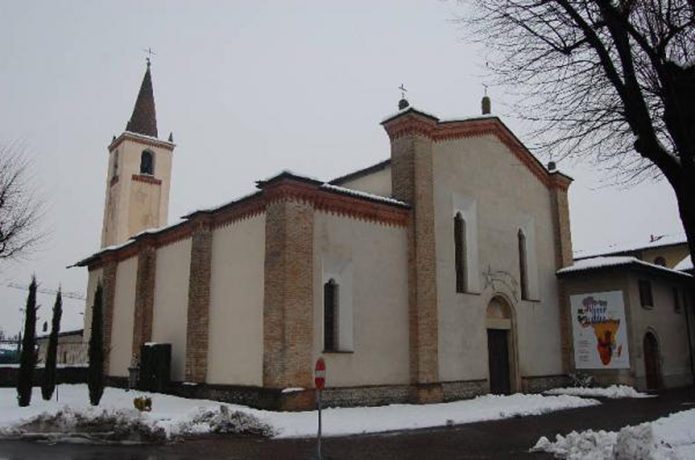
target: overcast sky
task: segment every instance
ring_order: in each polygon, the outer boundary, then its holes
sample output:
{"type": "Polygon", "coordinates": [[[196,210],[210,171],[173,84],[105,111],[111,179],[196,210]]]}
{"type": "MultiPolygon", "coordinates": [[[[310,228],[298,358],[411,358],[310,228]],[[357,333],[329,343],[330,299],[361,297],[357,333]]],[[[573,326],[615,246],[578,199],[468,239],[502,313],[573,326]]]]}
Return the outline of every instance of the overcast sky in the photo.
{"type": "MultiPolygon", "coordinates": [[[[28,261],[0,264],[0,327],[11,334],[18,332],[26,292],[5,286],[10,282],[27,283],[34,272],[43,288],[82,292],[86,289],[87,269],[64,268],[99,249],[107,167],[107,147],[113,135],[120,135],[129,119],[145,68],[145,47],[154,49],[152,70],[160,139],[173,131],[176,144],[168,222],[194,209],[222,203],[254,190],[254,181],[287,169],[327,180],[389,157],[389,141],[379,121],[396,110],[401,82],[407,86],[410,104],[443,118],[479,114],[483,87],[484,52],[461,39],[463,32],[450,21],[460,9],[454,1],[363,1],[341,2],[311,1],[122,1],[115,2],[93,1],[0,2],[0,143],[22,141],[35,160],[34,176],[50,205],[45,222],[51,236],[43,250],[28,261]]],[[[576,179],[569,192],[574,249],[596,248],[620,241],[648,239],[650,234],[670,234],[682,231],[673,194],[665,183],[645,183],[628,190],[611,185],[610,177],[592,172],[587,165],[564,162],[558,167],[576,179]]],[[[523,139],[527,129],[504,107],[505,88],[492,88],[493,110],[523,139]]],[[[81,327],[83,302],[66,299],[63,330],[81,327]]],[[[49,316],[54,297],[39,295],[41,325],[49,316]]]]}

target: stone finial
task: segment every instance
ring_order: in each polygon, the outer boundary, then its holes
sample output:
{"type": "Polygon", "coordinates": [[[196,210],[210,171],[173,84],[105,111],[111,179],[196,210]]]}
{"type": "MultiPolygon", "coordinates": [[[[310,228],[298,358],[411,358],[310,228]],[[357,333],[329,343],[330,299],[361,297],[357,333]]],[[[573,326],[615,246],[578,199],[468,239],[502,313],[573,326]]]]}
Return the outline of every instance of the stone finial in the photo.
{"type": "Polygon", "coordinates": [[[491,99],[486,94],[482,99],[482,114],[485,115],[491,114],[491,99]]]}
{"type": "Polygon", "coordinates": [[[547,166],[548,171],[552,171],[551,172],[556,170],[556,163],[553,161],[549,161],[547,165],[547,166]]]}
{"type": "Polygon", "coordinates": [[[403,110],[409,107],[410,105],[408,101],[404,98],[403,98],[399,101],[398,105],[398,109],[401,110],[403,110]]]}
{"type": "Polygon", "coordinates": [[[171,143],[175,142],[174,141],[173,134],[173,132],[170,132],[170,134],[168,138],[168,141],[171,143]]]}

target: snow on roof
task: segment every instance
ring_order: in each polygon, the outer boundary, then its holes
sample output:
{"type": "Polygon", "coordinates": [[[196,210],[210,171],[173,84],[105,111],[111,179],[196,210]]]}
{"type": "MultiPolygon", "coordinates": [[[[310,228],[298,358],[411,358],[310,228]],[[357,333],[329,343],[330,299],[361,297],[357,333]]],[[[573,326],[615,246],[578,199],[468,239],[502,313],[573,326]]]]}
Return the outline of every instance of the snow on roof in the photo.
{"type": "Polygon", "coordinates": [[[379,201],[402,206],[410,206],[406,203],[392,198],[352,189],[333,185],[328,183],[325,183],[321,185],[322,190],[323,189],[351,195],[359,197],[365,198],[376,201],[379,201]]]}
{"type": "Polygon", "coordinates": [[[440,123],[459,122],[476,120],[481,119],[490,119],[499,118],[498,115],[492,114],[483,114],[479,115],[456,116],[439,119],[440,123]]]}
{"type": "MultiPolygon", "coordinates": [[[[213,212],[252,197],[263,192],[256,190],[241,197],[210,208],[204,208],[195,210],[185,215],[177,222],[162,227],[145,229],[134,235],[127,241],[120,244],[106,247],[99,250],[86,258],[67,268],[78,266],[87,263],[91,259],[104,253],[118,250],[135,243],[138,237],[148,234],[157,234],[177,226],[183,224],[195,214],[213,212]]],[[[350,195],[354,197],[367,199],[399,206],[410,207],[407,203],[391,198],[351,189],[333,185],[310,176],[302,175],[297,174],[289,170],[284,170],[279,173],[272,176],[264,180],[257,181],[259,188],[264,184],[286,175],[297,179],[309,181],[315,183],[325,190],[332,192],[350,195]]]]}
{"type": "Polygon", "coordinates": [[[438,117],[426,111],[414,107],[414,106],[410,105],[396,112],[390,114],[383,118],[381,121],[382,124],[407,112],[412,111],[416,112],[421,114],[432,118],[439,121],[438,117]]]}
{"type": "Polygon", "coordinates": [[[599,256],[650,249],[679,244],[687,243],[687,239],[684,233],[653,236],[651,241],[645,242],[644,240],[618,243],[599,249],[592,249],[578,250],[574,252],[574,258],[578,260],[599,256]]]}
{"type": "Polygon", "coordinates": [[[694,268],[692,260],[691,255],[689,255],[686,257],[677,264],[674,268],[676,270],[682,271],[693,270],[694,268]]]}
{"type": "Polygon", "coordinates": [[[167,144],[174,146],[175,144],[172,142],[167,141],[169,140],[160,139],[157,137],[144,134],[127,130],[123,133],[143,138],[162,143],[167,144]]]}
{"type": "Polygon", "coordinates": [[[630,256],[610,256],[608,257],[597,257],[579,260],[575,261],[573,265],[568,267],[563,268],[557,271],[557,274],[566,274],[603,268],[624,266],[633,265],[637,265],[662,271],[667,273],[690,277],[690,275],[677,270],[646,262],[630,256]]]}

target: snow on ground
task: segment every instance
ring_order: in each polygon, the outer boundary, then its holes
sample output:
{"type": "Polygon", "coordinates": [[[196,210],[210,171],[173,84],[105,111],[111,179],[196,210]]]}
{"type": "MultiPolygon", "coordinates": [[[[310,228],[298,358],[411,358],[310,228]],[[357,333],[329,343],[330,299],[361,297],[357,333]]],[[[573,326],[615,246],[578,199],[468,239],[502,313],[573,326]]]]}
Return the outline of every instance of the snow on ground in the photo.
{"type": "Polygon", "coordinates": [[[573,432],[565,436],[557,435],[554,443],[543,436],[531,450],[552,453],[555,457],[573,460],[634,459],[674,460],[695,458],[695,408],[662,418],[655,421],[622,428],[619,433],[600,431],[596,432],[589,430],[579,433],[573,432]]]}
{"type": "Polygon", "coordinates": [[[579,387],[557,388],[549,390],[544,393],[547,395],[568,395],[584,397],[599,397],[615,399],[618,398],[648,398],[653,396],[647,394],[638,392],[632,387],[624,385],[613,385],[606,388],[585,388],[579,387]]]}
{"type": "MultiPolygon", "coordinates": [[[[68,406],[72,412],[94,416],[105,411],[123,415],[124,411],[151,427],[163,429],[169,437],[189,433],[204,433],[215,430],[208,422],[210,410],[220,412],[220,406],[225,406],[230,413],[237,411],[248,415],[269,426],[276,437],[310,437],[315,435],[317,427],[317,411],[295,412],[276,412],[259,410],[237,405],[225,404],[214,401],[179,398],[174,396],[106,388],[101,405],[95,408],[89,405],[87,385],[58,385],[60,402],[42,400],[39,387],[34,389],[31,407],[17,408],[15,388],[0,388],[0,433],[7,433],[13,428],[43,413],[54,414],[68,406]],[[152,397],[152,412],[139,414],[133,408],[133,397],[144,395],[152,397]],[[208,411],[205,417],[200,417],[204,411],[208,411]]],[[[601,403],[595,400],[566,395],[551,396],[514,394],[510,396],[488,395],[469,400],[427,405],[395,405],[376,407],[342,408],[331,408],[323,410],[323,433],[327,436],[344,435],[441,426],[540,414],[558,410],[596,405],[601,403]]]]}
{"type": "MultiPolygon", "coordinates": [[[[516,394],[509,396],[487,395],[468,400],[437,404],[421,405],[398,404],[378,407],[342,408],[323,409],[323,435],[330,436],[379,432],[423,428],[501,419],[520,416],[537,415],[557,410],[595,405],[600,402],[569,396],[549,396],[516,394]]],[[[257,413],[259,418],[278,429],[277,437],[306,437],[316,435],[316,412],[283,413],[273,412],[257,413]]]]}

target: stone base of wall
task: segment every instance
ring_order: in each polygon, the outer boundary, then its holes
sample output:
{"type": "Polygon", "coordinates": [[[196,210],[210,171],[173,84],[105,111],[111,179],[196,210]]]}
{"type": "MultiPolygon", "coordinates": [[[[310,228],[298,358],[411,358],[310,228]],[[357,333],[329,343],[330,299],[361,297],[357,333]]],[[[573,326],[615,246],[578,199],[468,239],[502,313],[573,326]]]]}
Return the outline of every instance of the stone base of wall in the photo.
{"type": "Polygon", "coordinates": [[[480,379],[478,380],[442,382],[443,398],[445,402],[472,398],[489,392],[488,383],[486,379],[480,379]]]}
{"type": "MultiPolygon", "coordinates": [[[[56,380],[57,384],[74,384],[87,382],[88,367],[62,367],[56,369],[56,380]]],[[[6,366],[0,365],[0,387],[16,387],[19,371],[18,365],[6,366]]],[[[44,368],[41,367],[34,370],[33,376],[34,386],[41,386],[43,382],[44,368]]]]}
{"type": "Polygon", "coordinates": [[[570,380],[568,376],[564,375],[552,375],[548,376],[530,376],[522,377],[522,386],[521,391],[524,393],[541,393],[549,389],[569,386],[570,380]]]}
{"type": "Polygon", "coordinates": [[[410,387],[406,385],[395,385],[391,386],[375,386],[344,388],[333,388],[324,390],[322,397],[323,405],[330,407],[372,406],[405,403],[409,401],[410,393],[410,387]]]}

